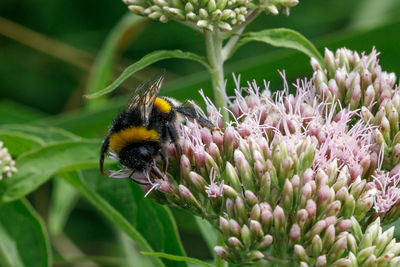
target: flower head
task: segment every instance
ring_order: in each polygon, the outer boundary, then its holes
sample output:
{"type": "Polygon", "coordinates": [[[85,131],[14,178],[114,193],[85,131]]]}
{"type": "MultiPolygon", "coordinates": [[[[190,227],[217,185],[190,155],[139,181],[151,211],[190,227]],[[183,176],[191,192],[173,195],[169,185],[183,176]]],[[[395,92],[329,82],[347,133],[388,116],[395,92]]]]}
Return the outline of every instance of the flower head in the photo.
{"type": "MultiPolygon", "coordinates": [[[[156,201],[180,207],[206,219],[222,233],[224,244],[214,248],[217,255],[233,263],[246,263],[259,260],[269,260],[280,254],[284,262],[304,266],[385,266],[399,263],[400,246],[393,238],[393,228],[383,233],[379,223],[389,223],[400,216],[400,136],[396,127],[399,123],[400,100],[399,89],[392,89],[392,76],[381,71],[376,62],[376,53],[360,56],[347,50],[340,50],[335,58],[327,51],[326,59],[327,71],[314,63],[315,73],[312,81],[298,80],[295,85],[296,94],[289,94],[289,85],[284,81],[284,90],[271,95],[267,82],[262,90],[255,82],[247,83],[246,87],[240,86],[240,77],[236,79],[235,95],[230,98],[229,109],[231,121],[223,123],[219,109],[201,92],[207,107],[205,113],[193,103],[199,114],[211,120],[216,127],[212,129],[203,126],[196,121],[185,120],[177,126],[178,143],[183,153],[179,155],[172,144],[167,144],[170,164],[164,178],[151,174],[146,177],[151,185],[142,188],[156,201]],[[366,79],[359,83],[360,69],[371,72],[371,82],[378,81],[384,85],[375,94],[371,103],[366,79]],[[334,77],[337,89],[333,81],[325,87],[322,83],[326,77],[334,77]],[[370,113],[369,120],[365,119],[366,109],[370,113]],[[362,102],[357,100],[360,95],[366,100],[362,102]]],[[[121,170],[116,176],[129,174],[127,170],[121,170]]]]}
{"type": "Polygon", "coordinates": [[[260,12],[264,11],[270,14],[277,15],[281,9],[284,14],[289,14],[289,8],[298,4],[298,0],[207,0],[152,0],[148,1],[138,0],[123,0],[128,6],[130,10],[139,15],[146,16],[154,20],[158,20],[164,23],[171,20],[181,21],[194,27],[202,29],[213,30],[216,28],[225,31],[231,31],[233,26],[243,24],[252,17],[260,12]]]}
{"type": "Polygon", "coordinates": [[[1,181],[4,177],[6,178],[10,178],[13,174],[17,172],[17,170],[15,166],[15,161],[14,161],[9,153],[7,148],[3,146],[3,142],[0,141],[0,179],[1,181]]]}

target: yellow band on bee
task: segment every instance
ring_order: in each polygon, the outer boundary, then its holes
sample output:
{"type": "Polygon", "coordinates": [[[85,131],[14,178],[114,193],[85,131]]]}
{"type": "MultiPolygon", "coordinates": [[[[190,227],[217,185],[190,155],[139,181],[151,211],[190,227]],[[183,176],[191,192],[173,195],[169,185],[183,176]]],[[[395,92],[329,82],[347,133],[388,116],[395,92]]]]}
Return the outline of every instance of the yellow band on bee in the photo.
{"type": "Polygon", "coordinates": [[[111,149],[118,153],[124,148],[130,144],[145,141],[159,141],[159,136],[157,130],[149,130],[144,127],[140,126],[133,126],[126,129],[124,129],[118,132],[113,133],[110,137],[110,141],[109,145],[111,149]]]}
{"type": "Polygon", "coordinates": [[[154,102],[154,106],[158,108],[161,112],[165,113],[169,113],[170,112],[172,108],[170,104],[165,100],[161,98],[157,97],[154,102]]]}

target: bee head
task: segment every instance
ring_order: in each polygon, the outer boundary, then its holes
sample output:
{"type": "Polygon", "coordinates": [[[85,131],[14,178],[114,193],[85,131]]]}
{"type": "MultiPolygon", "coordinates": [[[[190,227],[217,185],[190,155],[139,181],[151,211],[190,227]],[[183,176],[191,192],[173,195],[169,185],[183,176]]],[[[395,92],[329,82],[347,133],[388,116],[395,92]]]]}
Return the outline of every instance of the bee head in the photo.
{"type": "Polygon", "coordinates": [[[135,172],[139,172],[148,171],[150,168],[152,161],[154,153],[153,149],[151,147],[143,146],[129,146],[121,151],[119,154],[120,162],[127,167],[131,169],[135,172]]]}

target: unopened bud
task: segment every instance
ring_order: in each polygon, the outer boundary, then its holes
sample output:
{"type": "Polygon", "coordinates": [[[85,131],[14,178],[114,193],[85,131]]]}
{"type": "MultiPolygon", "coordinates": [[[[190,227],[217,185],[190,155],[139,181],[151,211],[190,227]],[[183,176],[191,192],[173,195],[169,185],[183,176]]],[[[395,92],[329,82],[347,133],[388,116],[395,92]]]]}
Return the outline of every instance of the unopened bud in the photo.
{"type": "Polygon", "coordinates": [[[316,261],[315,263],[315,267],[325,267],[327,263],[327,260],[326,255],[321,255],[323,256],[319,256],[316,261]]]}
{"type": "Polygon", "coordinates": [[[229,246],[239,251],[243,249],[243,245],[239,239],[235,237],[230,237],[229,236],[228,241],[229,246]]]}
{"type": "Polygon", "coordinates": [[[192,206],[192,207],[201,211],[202,211],[202,207],[193,195],[188,188],[183,185],[179,185],[179,193],[181,197],[189,206],[189,207],[192,206]]]}
{"type": "Polygon", "coordinates": [[[258,221],[252,220],[250,220],[250,229],[251,231],[254,235],[256,237],[259,239],[261,239],[264,235],[261,225],[258,221]]]}
{"type": "Polygon", "coordinates": [[[300,240],[301,234],[301,230],[298,224],[293,224],[290,230],[289,236],[291,240],[295,242],[299,240],[300,240]]]}
{"type": "Polygon", "coordinates": [[[214,249],[214,253],[215,251],[216,255],[223,259],[227,259],[230,255],[230,254],[227,248],[221,246],[216,246],[214,249]]]}
{"type": "Polygon", "coordinates": [[[323,244],[322,246],[322,241],[319,235],[317,235],[313,238],[312,243],[312,252],[315,258],[316,257],[322,252],[323,244]]]}
{"type": "Polygon", "coordinates": [[[244,188],[249,190],[254,191],[254,184],[252,175],[252,171],[249,164],[246,159],[244,155],[241,151],[237,149],[234,153],[234,158],[235,164],[236,166],[239,171],[241,180],[243,184],[244,188]]]}
{"type": "Polygon", "coordinates": [[[251,207],[258,203],[258,201],[257,197],[253,192],[249,190],[245,190],[244,195],[245,195],[245,199],[248,205],[251,207]]]}
{"type": "Polygon", "coordinates": [[[251,251],[246,254],[246,256],[250,261],[256,261],[260,260],[264,258],[264,254],[259,251],[255,250],[251,251]]]}
{"type": "Polygon", "coordinates": [[[241,197],[237,197],[235,200],[235,211],[236,217],[240,222],[245,223],[247,220],[247,214],[245,206],[242,198],[241,197]]]}
{"type": "Polygon", "coordinates": [[[332,261],[341,257],[342,253],[343,254],[347,247],[347,237],[345,236],[337,240],[329,252],[328,257],[329,260],[332,261]]]}
{"type": "Polygon", "coordinates": [[[295,255],[300,261],[309,262],[309,258],[304,248],[300,245],[296,244],[294,247],[294,253],[295,255]]]}
{"type": "Polygon", "coordinates": [[[241,228],[239,224],[236,220],[232,219],[229,220],[229,225],[231,233],[235,236],[238,237],[240,237],[241,233],[241,228]]]}
{"type": "Polygon", "coordinates": [[[275,230],[279,233],[283,233],[284,232],[285,224],[285,217],[283,209],[278,205],[277,205],[273,213],[275,230]]]}
{"type": "Polygon", "coordinates": [[[189,174],[189,178],[191,182],[198,191],[203,192],[204,192],[204,189],[207,184],[203,177],[198,174],[195,172],[191,171],[189,174]]]}
{"type": "Polygon", "coordinates": [[[273,238],[272,236],[268,234],[269,235],[265,235],[260,241],[257,247],[258,250],[263,251],[267,249],[272,243],[273,242],[273,238]]]}
{"type": "Polygon", "coordinates": [[[249,228],[248,229],[247,225],[243,225],[243,226],[241,230],[241,238],[246,248],[249,248],[251,244],[252,240],[251,238],[251,234],[249,228]]]}
{"type": "Polygon", "coordinates": [[[324,249],[328,250],[333,244],[335,240],[335,229],[334,225],[331,225],[326,229],[325,234],[323,240],[323,245],[324,249]]]}
{"type": "Polygon", "coordinates": [[[230,227],[229,223],[226,219],[221,216],[219,218],[219,227],[221,231],[223,236],[227,239],[230,235],[230,227]]]}

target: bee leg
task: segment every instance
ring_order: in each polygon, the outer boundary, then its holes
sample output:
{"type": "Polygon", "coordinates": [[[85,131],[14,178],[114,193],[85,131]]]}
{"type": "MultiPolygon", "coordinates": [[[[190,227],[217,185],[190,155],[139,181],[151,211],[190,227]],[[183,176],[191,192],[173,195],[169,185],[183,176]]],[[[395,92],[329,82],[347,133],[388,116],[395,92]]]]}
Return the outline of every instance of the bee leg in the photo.
{"type": "Polygon", "coordinates": [[[157,177],[158,178],[164,180],[164,176],[163,173],[161,173],[159,169],[155,167],[152,167],[151,169],[151,173],[157,177]]]}
{"type": "Polygon", "coordinates": [[[100,156],[100,171],[102,175],[105,175],[104,168],[104,163],[105,155],[107,152],[109,145],[109,143],[110,135],[108,135],[103,142],[101,147],[100,156]]]}
{"type": "Polygon", "coordinates": [[[137,180],[133,178],[134,171],[133,170],[129,177],[131,180],[138,184],[143,185],[151,185],[150,183],[137,180]]]}
{"type": "Polygon", "coordinates": [[[174,143],[178,156],[178,158],[180,158],[182,154],[182,150],[178,142],[177,143],[178,135],[177,137],[177,132],[173,124],[174,123],[171,123],[167,125],[168,133],[172,142],[174,143]]]}
{"type": "Polygon", "coordinates": [[[168,159],[166,155],[164,150],[162,148],[159,153],[161,158],[163,162],[163,173],[166,173],[168,166],[168,159]]]}
{"type": "Polygon", "coordinates": [[[196,111],[193,107],[184,106],[180,106],[175,108],[176,111],[181,114],[192,119],[194,119],[200,123],[203,127],[208,127],[206,128],[214,129],[215,127],[212,122],[211,122],[208,120],[198,116],[197,112],[196,111]]]}

